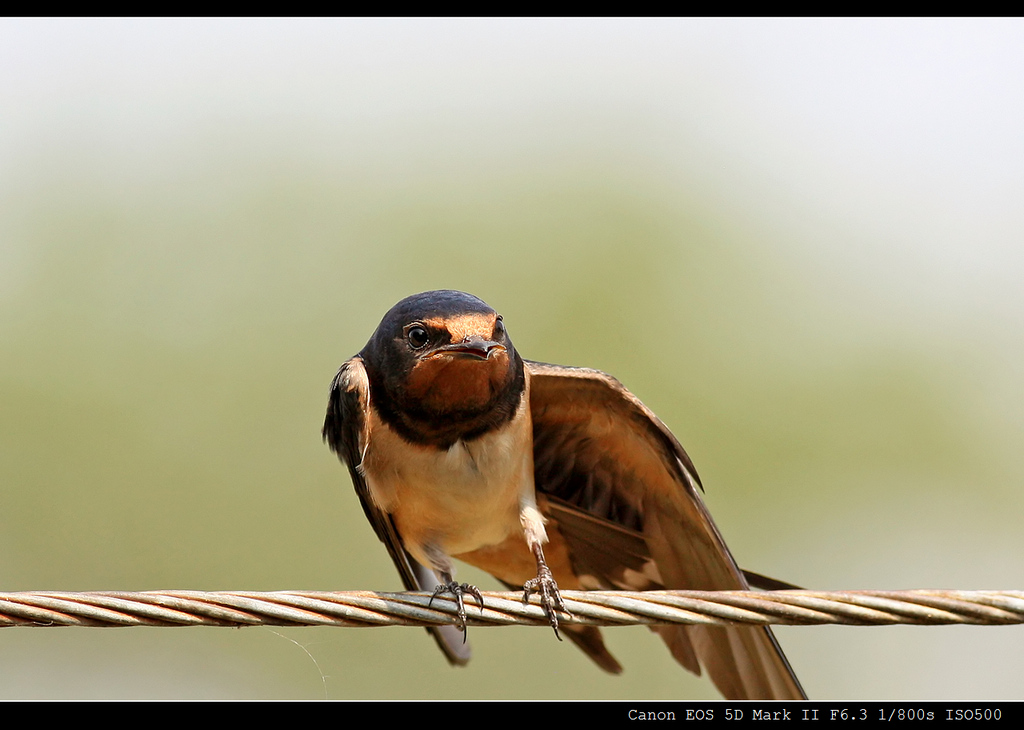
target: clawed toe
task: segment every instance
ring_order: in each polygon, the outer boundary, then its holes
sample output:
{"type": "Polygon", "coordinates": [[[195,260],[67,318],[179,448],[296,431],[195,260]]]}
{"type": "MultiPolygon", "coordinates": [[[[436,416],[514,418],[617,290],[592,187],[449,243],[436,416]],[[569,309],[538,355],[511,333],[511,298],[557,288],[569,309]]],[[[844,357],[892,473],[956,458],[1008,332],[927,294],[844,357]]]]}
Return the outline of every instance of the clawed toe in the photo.
{"type": "Polygon", "coordinates": [[[484,602],[481,594],[476,586],[465,583],[460,584],[453,580],[437,585],[428,604],[429,608],[432,604],[433,600],[443,593],[449,593],[454,595],[457,607],[456,622],[456,627],[463,632],[464,643],[467,635],[466,616],[464,597],[467,593],[476,598],[482,613],[484,602]]]}
{"type": "Polygon", "coordinates": [[[558,630],[558,619],[557,612],[562,611],[570,620],[573,616],[566,608],[552,574],[545,564],[541,564],[537,577],[528,581],[524,585],[524,603],[528,603],[531,593],[539,593],[540,601],[551,626],[557,638],[562,640],[558,630]]]}

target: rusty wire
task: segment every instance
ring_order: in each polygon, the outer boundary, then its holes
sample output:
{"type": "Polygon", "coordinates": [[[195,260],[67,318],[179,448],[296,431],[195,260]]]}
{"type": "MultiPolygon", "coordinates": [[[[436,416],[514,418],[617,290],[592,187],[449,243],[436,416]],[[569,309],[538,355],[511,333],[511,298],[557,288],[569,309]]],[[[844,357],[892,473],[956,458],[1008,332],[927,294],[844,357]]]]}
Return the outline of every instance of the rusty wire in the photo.
{"type": "MultiPolygon", "coordinates": [[[[895,624],[933,625],[950,624],[999,625],[1024,623],[1024,591],[968,591],[940,590],[823,592],[802,590],[777,591],[561,591],[571,617],[560,615],[560,622],[604,626],[674,624],[890,625],[895,624]]],[[[440,596],[432,600],[430,593],[324,592],[301,591],[249,592],[156,591],[152,592],[36,592],[0,593],[0,626],[89,626],[116,627],[139,626],[430,626],[454,623],[455,605],[450,597],[440,596]]],[[[473,598],[467,598],[468,624],[476,626],[517,625],[549,625],[535,596],[529,605],[522,602],[522,593],[485,592],[482,610],[473,598]]]]}

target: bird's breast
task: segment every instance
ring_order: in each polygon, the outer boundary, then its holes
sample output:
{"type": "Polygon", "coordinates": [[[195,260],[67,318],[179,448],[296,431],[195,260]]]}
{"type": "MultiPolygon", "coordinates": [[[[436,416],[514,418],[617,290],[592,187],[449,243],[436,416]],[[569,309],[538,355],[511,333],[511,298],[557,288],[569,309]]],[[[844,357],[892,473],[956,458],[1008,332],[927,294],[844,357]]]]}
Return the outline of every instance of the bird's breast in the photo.
{"type": "Polygon", "coordinates": [[[448,449],[409,443],[378,418],[372,417],[368,445],[361,468],[372,498],[379,508],[391,515],[407,549],[421,562],[429,564],[423,548],[438,549],[450,556],[501,542],[514,530],[520,530],[519,510],[522,494],[533,495],[532,428],[527,401],[524,397],[515,417],[505,426],[468,441],[457,441],[448,449]]]}

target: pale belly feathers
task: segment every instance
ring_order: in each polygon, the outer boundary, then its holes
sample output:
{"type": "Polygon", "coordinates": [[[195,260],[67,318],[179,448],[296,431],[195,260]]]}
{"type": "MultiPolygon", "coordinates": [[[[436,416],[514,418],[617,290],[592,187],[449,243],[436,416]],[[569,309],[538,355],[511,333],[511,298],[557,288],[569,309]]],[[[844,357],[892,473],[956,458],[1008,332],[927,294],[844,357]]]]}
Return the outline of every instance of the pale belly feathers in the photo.
{"type": "Polygon", "coordinates": [[[361,466],[371,497],[379,508],[392,515],[407,550],[422,564],[451,572],[447,556],[457,555],[502,542],[513,530],[522,531],[521,517],[524,512],[536,513],[533,478],[532,425],[525,397],[516,416],[505,428],[466,442],[459,441],[446,451],[408,443],[382,422],[374,417],[365,436],[370,440],[361,466]]]}

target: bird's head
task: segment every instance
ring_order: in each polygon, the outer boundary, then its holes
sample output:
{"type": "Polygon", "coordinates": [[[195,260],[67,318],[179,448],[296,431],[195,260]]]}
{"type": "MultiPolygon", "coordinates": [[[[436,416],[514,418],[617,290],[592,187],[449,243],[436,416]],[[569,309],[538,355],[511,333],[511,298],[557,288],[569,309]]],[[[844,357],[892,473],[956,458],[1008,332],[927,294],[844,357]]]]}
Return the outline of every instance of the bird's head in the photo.
{"type": "Polygon", "coordinates": [[[416,294],[400,301],[387,313],[361,353],[371,384],[371,395],[382,408],[430,425],[442,420],[469,426],[490,415],[509,416],[518,404],[524,385],[523,364],[512,344],[500,315],[480,299],[464,292],[441,290],[416,294]]]}

